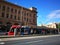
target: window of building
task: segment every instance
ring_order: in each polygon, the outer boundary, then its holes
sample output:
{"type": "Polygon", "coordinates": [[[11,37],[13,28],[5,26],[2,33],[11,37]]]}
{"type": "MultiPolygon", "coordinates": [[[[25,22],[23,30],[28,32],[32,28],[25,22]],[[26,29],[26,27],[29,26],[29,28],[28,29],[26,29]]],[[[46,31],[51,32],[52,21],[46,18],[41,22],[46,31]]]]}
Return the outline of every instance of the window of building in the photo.
{"type": "Polygon", "coordinates": [[[13,8],[11,8],[11,12],[13,12],[13,8]]]}
{"type": "Polygon", "coordinates": [[[31,22],[31,19],[28,21],[31,22]]]}
{"type": "Polygon", "coordinates": [[[2,6],[2,10],[5,11],[5,6],[2,6]]]}
{"type": "Polygon", "coordinates": [[[30,13],[27,13],[27,17],[28,15],[30,13]]]}
{"type": "Polygon", "coordinates": [[[28,19],[27,17],[27,21],[28,23],[28,19]]]}
{"type": "Polygon", "coordinates": [[[11,7],[7,7],[7,12],[9,12],[10,8],[11,7]]]}
{"type": "Polygon", "coordinates": [[[30,16],[31,18],[31,13],[30,16]]]}
{"type": "Polygon", "coordinates": [[[10,17],[12,20],[13,15],[11,15],[10,17]]]}
{"type": "Polygon", "coordinates": [[[17,13],[17,9],[15,9],[15,13],[17,13]]]}
{"type": "Polygon", "coordinates": [[[6,18],[9,18],[9,14],[6,14],[6,18]]]}
{"type": "Polygon", "coordinates": [[[36,14],[34,14],[33,17],[36,18],[36,14]]]}
{"type": "Polygon", "coordinates": [[[15,14],[14,19],[16,19],[16,15],[15,14]]]}
{"type": "Polygon", "coordinates": [[[20,10],[19,9],[18,14],[20,14],[20,10]]]}
{"type": "Polygon", "coordinates": [[[0,4],[0,8],[1,10],[1,6],[0,4]]]}
{"type": "Polygon", "coordinates": [[[20,20],[20,17],[18,17],[18,20],[20,20]]]}
{"type": "Polygon", "coordinates": [[[24,13],[24,16],[26,16],[26,10],[24,13]]]}
{"type": "Polygon", "coordinates": [[[26,21],[26,18],[24,18],[24,21],[26,21]]]}
{"type": "Polygon", "coordinates": [[[2,17],[4,17],[5,13],[2,13],[2,17]]]}
{"type": "Polygon", "coordinates": [[[23,16],[23,12],[22,10],[22,14],[23,16]]]}
{"type": "Polygon", "coordinates": [[[36,23],[34,19],[33,22],[34,23],[36,23]]]}

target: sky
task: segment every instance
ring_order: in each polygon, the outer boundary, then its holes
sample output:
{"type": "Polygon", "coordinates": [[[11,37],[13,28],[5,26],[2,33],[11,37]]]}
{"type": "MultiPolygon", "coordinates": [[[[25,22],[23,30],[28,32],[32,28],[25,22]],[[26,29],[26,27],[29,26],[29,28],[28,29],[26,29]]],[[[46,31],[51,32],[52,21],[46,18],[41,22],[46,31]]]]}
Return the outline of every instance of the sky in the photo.
{"type": "Polygon", "coordinates": [[[38,11],[37,16],[38,16],[37,19],[37,24],[38,26],[42,24],[47,24],[55,22],[60,22],[60,0],[7,0],[7,1],[15,4],[26,8],[34,7],[37,8],[37,13],[38,11]]]}

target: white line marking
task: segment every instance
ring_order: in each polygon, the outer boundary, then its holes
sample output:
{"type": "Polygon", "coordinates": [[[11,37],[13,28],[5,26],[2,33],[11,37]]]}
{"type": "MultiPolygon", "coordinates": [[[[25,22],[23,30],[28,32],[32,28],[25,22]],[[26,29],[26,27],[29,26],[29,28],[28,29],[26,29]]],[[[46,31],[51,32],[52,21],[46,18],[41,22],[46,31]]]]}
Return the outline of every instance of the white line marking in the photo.
{"type": "Polygon", "coordinates": [[[4,42],[0,42],[0,44],[6,44],[4,42]]]}
{"type": "Polygon", "coordinates": [[[0,41],[2,41],[1,38],[0,41]]]}
{"type": "Polygon", "coordinates": [[[37,41],[31,41],[23,43],[20,44],[28,44],[35,43],[43,41],[44,40],[39,40],[37,41]]]}
{"type": "Polygon", "coordinates": [[[44,40],[40,40],[38,41],[34,41],[26,42],[27,44],[30,43],[35,43],[43,41],[44,40]]]}

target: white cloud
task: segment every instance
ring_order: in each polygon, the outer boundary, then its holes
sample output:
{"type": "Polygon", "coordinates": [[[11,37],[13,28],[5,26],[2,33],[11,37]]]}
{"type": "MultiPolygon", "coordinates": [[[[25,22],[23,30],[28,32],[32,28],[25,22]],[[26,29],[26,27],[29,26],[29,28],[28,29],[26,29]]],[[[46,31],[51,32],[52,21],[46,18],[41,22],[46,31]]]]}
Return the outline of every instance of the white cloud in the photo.
{"type": "Polygon", "coordinates": [[[55,10],[57,11],[54,11],[47,16],[47,18],[52,18],[50,19],[55,18],[60,18],[60,10],[55,10]]]}
{"type": "Polygon", "coordinates": [[[51,22],[51,20],[60,18],[60,10],[56,10],[54,11],[47,16],[46,18],[47,18],[45,22],[46,23],[51,22]]]}

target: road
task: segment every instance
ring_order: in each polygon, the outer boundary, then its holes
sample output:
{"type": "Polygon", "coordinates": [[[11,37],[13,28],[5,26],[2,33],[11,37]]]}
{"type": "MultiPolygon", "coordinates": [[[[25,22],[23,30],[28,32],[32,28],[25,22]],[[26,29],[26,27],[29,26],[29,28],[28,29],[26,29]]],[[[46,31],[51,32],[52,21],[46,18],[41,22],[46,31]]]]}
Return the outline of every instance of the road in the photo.
{"type": "Polygon", "coordinates": [[[5,41],[5,44],[3,45],[60,45],[60,36],[55,36],[51,37],[48,37],[44,38],[46,37],[42,38],[37,38],[25,39],[16,40],[10,41],[5,41]]]}

